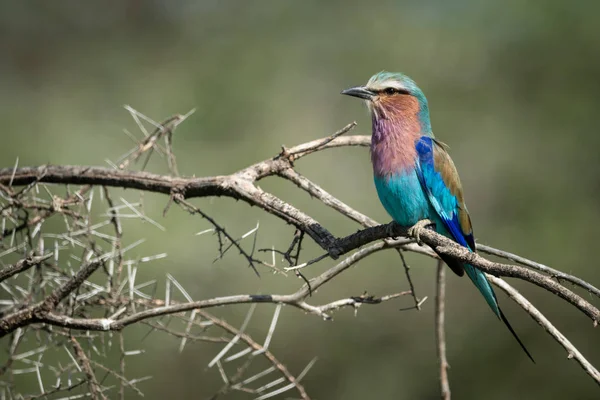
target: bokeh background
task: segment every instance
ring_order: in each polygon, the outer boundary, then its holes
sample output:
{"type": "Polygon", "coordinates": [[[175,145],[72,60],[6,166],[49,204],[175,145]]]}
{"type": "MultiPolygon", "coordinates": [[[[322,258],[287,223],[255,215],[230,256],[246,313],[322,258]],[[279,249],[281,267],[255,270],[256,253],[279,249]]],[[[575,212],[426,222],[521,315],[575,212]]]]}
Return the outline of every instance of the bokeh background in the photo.
{"type": "MultiPolygon", "coordinates": [[[[403,71],[415,79],[429,98],[435,135],[448,144],[462,177],[478,240],[572,273],[598,285],[597,252],[600,185],[598,115],[600,100],[600,31],[598,2],[449,1],[329,1],[122,1],[0,2],[0,166],[12,166],[18,156],[20,165],[59,164],[106,165],[105,159],[115,160],[133,145],[122,128],[141,135],[122,105],[128,104],[156,120],[196,108],[196,113],[177,130],[174,145],[181,174],[201,176],[229,173],[277,153],[282,144],[289,146],[328,135],[355,119],[359,124],[354,133],[369,133],[371,123],[361,102],[338,95],[341,89],[362,83],[379,70],[403,71]]],[[[314,399],[438,399],[439,393],[433,326],[433,301],[426,301],[421,312],[398,310],[411,305],[409,297],[380,305],[336,312],[333,323],[290,309],[284,309],[272,345],[273,352],[296,374],[316,355],[320,359],[302,382],[314,399]]],[[[449,274],[447,312],[448,352],[452,393],[458,399],[598,399],[598,387],[561,348],[517,306],[498,294],[507,314],[538,362],[533,366],[467,280],[449,274]]],[[[217,246],[214,237],[193,235],[209,225],[174,208],[163,218],[164,196],[145,196],[147,211],[167,228],[167,234],[135,220],[128,224],[125,240],[148,239],[137,251],[140,256],[165,251],[170,257],[147,265],[138,279],[163,279],[166,271],[178,279],[195,299],[238,293],[289,293],[302,283],[295,278],[268,275],[258,279],[234,253],[213,264],[217,246]]],[[[208,344],[188,344],[181,355],[177,339],[156,332],[143,340],[147,327],[127,328],[127,348],[147,350],[127,361],[128,378],[154,376],[139,385],[148,399],[208,397],[222,385],[218,372],[206,364],[221,348],[208,344]]],[[[325,151],[297,163],[301,172],[350,205],[380,221],[389,220],[376,197],[366,148],[325,151]]],[[[394,253],[376,255],[343,274],[316,294],[315,303],[363,293],[385,294],[408,288],[398,257],[394,253]]],[[[286,248],[294,229],[247,205],[224,199],[208,199],[195,202],[239,236],[260,222],[259,246],[286,248]]],[[[513,281],[593,363],[600,364],[598,332],[584,315],[539,288],[513,281]]],[[[287,183],[269,179],[261,185],[306,211],[338,235],[352,233],[358,228],[287,183]]],[[[419,296],[434,296],[435,263],[431,259],[408,255],[419,296]]],[[[259,306],[248,330],[260,339],[267,329],[274,305],[259,306]]],[[[248,306],[219,309],[217,314],[240,326],[248,306]]],[[[315,276],[334,263],[329,260],[306,271],[308,276],[315,276]]],[[[168,171],[159,159],[148,167],[153,172],[168,171]]],[[[36,394],[37,384],[34,377],[24,392],[36,394]]],[[[230,399],[247,399],[247,394],[231,394],[230,399]]],[[[318,252],[307,243],[307,257],[318,252]]]]}

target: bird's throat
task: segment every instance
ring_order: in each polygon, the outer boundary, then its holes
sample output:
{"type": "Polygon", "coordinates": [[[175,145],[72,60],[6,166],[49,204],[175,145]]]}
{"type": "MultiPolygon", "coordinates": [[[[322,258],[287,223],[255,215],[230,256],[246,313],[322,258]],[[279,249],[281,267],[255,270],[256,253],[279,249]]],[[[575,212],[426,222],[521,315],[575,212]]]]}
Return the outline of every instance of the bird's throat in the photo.
{"type": "Polygon", "coordinates": [[[375,176],[384,177],[401,173],[415,166],[417,154],[415,146],[415,142],[424,134],[419,116],[420,112],[418,102],[407,95],[403,102],[375,104],[372,114],[372,126],[371,157],[375,176]]]}

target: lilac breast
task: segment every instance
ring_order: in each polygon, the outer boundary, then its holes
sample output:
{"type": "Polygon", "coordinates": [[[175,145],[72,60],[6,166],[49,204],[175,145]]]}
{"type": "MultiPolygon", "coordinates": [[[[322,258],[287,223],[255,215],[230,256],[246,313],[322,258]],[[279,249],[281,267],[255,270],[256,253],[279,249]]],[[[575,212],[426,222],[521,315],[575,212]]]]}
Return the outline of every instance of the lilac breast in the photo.
{"type": "Polygon", "coordinates": [[[371,143],[371,158],[375,175],[381,177],[402,173],[414,167],[417,155],[415,143],[420,137],[420,127],[414,125],[410,119],[403,120],[403,118],[378,118],[375,114],[373,117],[373,131],[371,143]]]}

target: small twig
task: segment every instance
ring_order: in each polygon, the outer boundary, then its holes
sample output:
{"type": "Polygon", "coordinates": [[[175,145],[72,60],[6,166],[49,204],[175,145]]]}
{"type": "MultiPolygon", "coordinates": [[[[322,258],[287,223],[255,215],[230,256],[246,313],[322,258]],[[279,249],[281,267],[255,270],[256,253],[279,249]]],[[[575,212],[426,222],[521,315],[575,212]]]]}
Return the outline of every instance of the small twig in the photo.
{"type": "Polygon", "coordinates": [[[177,126],[187,119],[196,110],[192,110],[185,115],[176,114],[170,117],[162,123],[157,123],[127,105],[125,108],[129,111],[136,121],[141,130],[143,126],[138,117],[141,117],[155,126],[155,130],[149,135],[145,137],[143,141],[138,143],[138,147],[130,151],[117,162],[119,169],[126,169],[131,162],[135,162],[145,153],[147,153],[147,157],[141,169],[144,170],[154,149],[158,150],[158,146],[157,142],[163,137],[165,137],[166,145],[167,159],[170,170],[175,176],[179,175],[177,169],[175,158],[172,152],[172,135],[177,126]]]}
{"type": "MultiPolygon", "coordinates": [[[[120,375],[124,377],[125,375],[125,350],[124,337],[122,332],[118,333],[119,348],[120,356],[119,365],[120,375]]],[[[125,400],[125,381],[120,379],[119,394],[121,400],[125,400]]],[[[133,386],[128,382],[127,382],[129,386],[133,386]]]]}
{"type": "Polygon", "coordinates": [[[410,267],[406,261],[402,250],[400,249],[396,249],[401,259],[407,280],[409,284],[410,290],[415,304],[415,308],[420,311],[420,301],[417,296],[414,287],[410,273],[410,267]]]}
{"type": "MultiPolygon", "coordinates": [[[[310,281],[299,271],[298,264],[300,257],[301,248],[304,235],[304,231],[296,229],[293,239],[288,248],[285,252],[280,250],[272,249],[259,249],[258,252],[271,252],[276,253],[282,255],[284,259],[288,264],[288,267],[284,269],[287,271],[291,270],[295,273],[296,277],[300,278],[304,281],[308,288],[309,292],[309,296],[312,296],[312,289],[310,285],[310,281]],[[292,255],[295,249],[296,251],[295,255],[292,255]]],[[[305,266],[309,264],[303,264],[305,266]]],[[[323,258],[327,256],[325,255],[323,258]]]]}
{"type": "Polygon", "coordinates": [[[234,239],[227,231],[226,229],[219,224],[211,217],[195,206],[183,199],[183,196],[173,195],[173,201],[181,206],[187,211],[192,214],[198,214],[211,223],[214,227],[219,239],[219,258],[222,258],[227,250],[232,246],[238,250],[240,254],[244,256],[257,276],[260,276],[255,264],[257,263],[261,263],[260,260],[257,260],[240,245],[238,240],[234,239]],[[229,240],[230,244],[230,247],[224,248],[224,244],[221,238],[221,235],[229,240]]]}
{"type": "Polygon", "coordinates": [[[195,335],[188,333],[184,332],[180,332],[160,325],[149,321],[143,321],[143,323],[152,327],[153,329],[165,332],[172,336],[180,338],[185,338],[192,341],[197,341],[213,343],[228,343],[230,340],[230,338],[224,336],[220,337],[216,337],[201,335],[195,335]]]}
{"type": "Polygon", "coordinates": [[[125,386],[129,387],[137,393],[140,397],[144,397],[143,392],[134,384],[130,383],[128,379],[124,376],[101,364],[90,359],[89,362],[98,368],[104,371],[118,379],[120,383],[120,387],[119,394],[120,398],[124,399],[124,390],[125,386]]]}
{"type": "Polygon", "coordinates": [[[326,253],[321,255],[302,264],[296,265],[289,267],[283,268],[287,271],[296,271],[300,269],[302,269],[319,262],[324,259],[330,256],[326,253]]]}
{"type": "Polygon", "coordinates": [[[122,243],[121,243],[123,232],[121,222],[117,212],[115,209],[115,205],[107,187],[103,185],[102,189],[107,203],[109,207],[109,212],[111,216],[110,221],[114,228],[116,239],[113,244],[113,250],[116,254],[116,258],[114,262],[116,265],[116,271],[113,269],[109,275],[109,282],[111,294],[113,298],[117,296],[118,287],[117,282],[120,282],[123,268],[123,262],[122,243]]]}
{"type": "Polygon", "coordinates": [[[103,389],[99,384],[97,380],[94,372],[89,360],[78,341],[73,337],[71,337],[71,343],[74,349],[76,357],[78,361],[81,368],[85,374],[87,379],[91,397],[95,400],[100,399],[107,400],[106,396],[103,393],[103,389]]]}
{"type": "Polygon", "coordinates": [[[352,122],[333,134],[328,137],[319,140],[311,146],[304,148],[301,150],[293,150],[288,152],[287,155],[297,155],[302,154],[302,156],[306,155],[321,149],[325,147],[335,139],[353,129],[357,124],[356,122],[352,122]]]}

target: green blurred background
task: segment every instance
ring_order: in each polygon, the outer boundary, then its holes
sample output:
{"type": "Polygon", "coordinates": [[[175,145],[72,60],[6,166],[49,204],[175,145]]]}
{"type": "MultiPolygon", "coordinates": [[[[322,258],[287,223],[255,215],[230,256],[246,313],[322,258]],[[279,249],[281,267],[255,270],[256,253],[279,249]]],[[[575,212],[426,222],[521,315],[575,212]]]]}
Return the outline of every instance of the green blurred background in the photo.
{"type": "MultiPolygon", "coordinates": [[[[429,98],[434,133],[448,144],[461,175],[478,242],[508,250],[598,283],[600,276],[595,264],[600,190],[598,111],[600,101],[599,2],[445,1],[329,1],[130,1],[1,2],[0,9],[0,167],[12,166],[18,155],[20,165],[59,164],[106,165],[105,159],[115,160],[133,145],[121,129],[140,133],[122,105],[128,104],[156,120],[197,108],[196,113],[176,131],[174,146],[181,174],[201,176],[229,173],[277,153],[282,144],[289,146],[328,135],[355,119],[359,124],[354,133],[369,134],[370,120],[360,102],[338,95],[341,89],[362,83],[379,70],[402,71],[415,79],[429,98]]],[[[314,399],[434,399],[439,397],[432,300],[425,302],[422,312],[398,310],[411,305],[409,297],[380,305],[336,312],[333,323],[284,307],[271,349],[296,375],[314,356],[320,359],[302,382],[314,399]]],[[[448,274],[447,330],[451,388],[455,399],[598,399],[598,387],[564,351],[516,305],[498,294],[508,316],[538,362],[532,365],[468,280],[448,274]]],[[[128,222],[125,241],[147,238],[134,255],[168,252],[169,258],[144,265],[137,279],[163,279],[166,271],[180,281],[195,299],[238,293],[290,293],[302,284],[296,278],[264,274],[259,280],[234,252],[215,264],[216,238],[194,234],[211,226],[174,208],[162,218],[166,197],[146,195],[147,212],[167,228],[167,234],[137,221],[128,222]]],[[[221,386],[220,374],[206,365],[221,347],[204,343],[191,344],[179,355],[179,340],[158,332],[140,342],[148,328],[128,327],[125,347],[147,351],[128,360],[127,377],[154,376],[139,385],[148,399],[208,397],[221,386]]],[[[389,220],[376,197],[366,148],[322,151],[297,163],[298,170],[350,205],[380,221],[389,220]]],[[[368,291],[376,296],[408,288],[397,254],[390,252],[371,257],[321,289],[312,302],[324,302],[368,291]]],[[[287,247],[294,229],[244,204],[221,198],[194,202],[239,236],[260,222],[259,247],[287,247]]],[[[600,364],[597,330],[583,314],[536,287],[513,281],[593,363],[600,364]]],[[[287,183],[272,179],[260,184],[309,213],[337,235],[347,235],[358,228],[287,183]]],[[[409,254],[418,295],[433,298],[435,261],[409,254]]],[[[259,305],[248,331],[262,341],[275,306],[259,305]]],[[[248,307],[238,306],[215,311],[239,327],[248,307]]],[[[310,278],[334,264],[330,259],[306,271],[310,278]]],[[[165,163],[154,160],[148,170],[166,173],[165,163]]],[[[33,376],[25,393],[36,393],[37,382],[33,376]]],[[[308,241],[306,259],[319,251],[308,241]]],[[[230,399],[246,399],[252,396],[233,393],[230,399]]]]}

